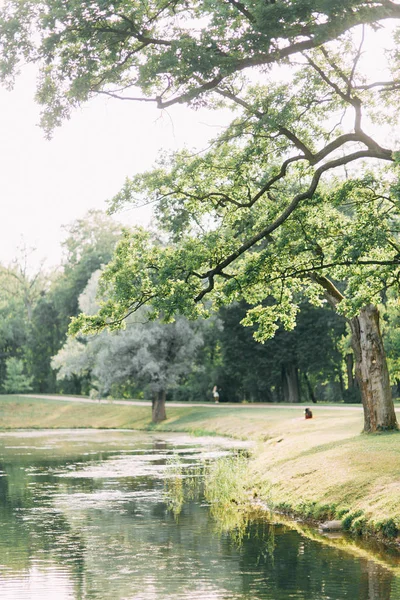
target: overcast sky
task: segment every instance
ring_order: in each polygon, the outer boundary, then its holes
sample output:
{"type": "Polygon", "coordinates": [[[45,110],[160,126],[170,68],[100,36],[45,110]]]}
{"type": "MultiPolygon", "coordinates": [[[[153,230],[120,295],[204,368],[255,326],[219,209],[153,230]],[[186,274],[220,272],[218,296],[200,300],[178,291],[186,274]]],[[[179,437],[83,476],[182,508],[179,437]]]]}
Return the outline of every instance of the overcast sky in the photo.
{"type": "MultiPolygon", "coordinates": [[[[42,130],[38,127],[40,108],[34,103],[35,83],[35,71],[30,68],[24,71],[12,93],[0,88],[0,187],[2,199],[0,226],[0,263],[7,264],[15,257],[18,247],[24,244],[38,249],[30,258],[36,265],[44,256],[49,267],[61,261],[62,226],[84,215],[91,208],[106,209],[106,201],[119,191],[126,177],[151,167],[161,149],[177,149],[185,145],[190,148],[207,146],[208,139],[215,136],[223,126],[224,115],[216,112],[192,111],[181,107],[161,112],[152,104],[127,102],[103,98],[95,99],[73,114],[72,118],[56,130],[51,141],[46,140],[42,130]]],[[[128,223],[145,223],[149,212],[131,211],[118,217],[128,223]]]]}
{"type": "MultiPolygon", "coordinates": [[[[119,191],[126,177],[151,167],[161,149],[177,149],[185,145],[190,148],[205,148],[210,138],[215,136],[228,121],[228,112],[191,111],[181,106],[162,112],[151,104],[130,102],[101,98],[95,99],[73,113],[72,118],[56,130],[51,141],[47,141],[38,125],[40,108],[34,103],[35,85],[35,71],[30,67],[23,72],[11,93],[0,87],[0,188],[2,197],[0,227],[0,263],[7,264],[16,256],[18,247],[24,244],[38,249],[30,259],[35,266],[45,257],[47,266],[59,264],[61,257],[62,226],[82,217],[92,208],[106,209],[106,201],[119,191]]],[[[387,32],[382,32],[368,44],[369,52],[365,59],[376,77],[387,76],[380,70],[378,50],[387,38],[387,32]]],[[[137,222],[144,224],[148,218],[148,212],[130,211],[119,218],[130,224],[137,222]]]]}

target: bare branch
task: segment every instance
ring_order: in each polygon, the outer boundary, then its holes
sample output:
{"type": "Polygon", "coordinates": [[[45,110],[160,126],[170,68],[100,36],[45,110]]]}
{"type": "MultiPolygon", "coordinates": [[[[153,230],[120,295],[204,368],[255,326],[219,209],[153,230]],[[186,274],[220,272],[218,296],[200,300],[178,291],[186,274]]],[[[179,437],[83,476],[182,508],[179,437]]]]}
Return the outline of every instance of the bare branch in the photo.
{"type": "Polygon", "coordinates": [[[320,50],[323,55],[328,63],[337,74],[344,82],[347,86],[349,86],[351,81],[343,71],[335,62],[330,55],[324,46],[321,46],[320,50]]]}
{"type": "Polygon", "coordinates": [[[309,273],[309,278],[319,285],[322,286],[325,291],[325,296],[329,303],[335,308],[344,298],[344,297],[340,292],[328,278],[322,275],[315,273],[309,273]]]}
{"type": "Polygon", "coordinates": [[[353,89],[366,90],[372,89],[376,87],[388,88],[385,90],[379,90],[382,91],[389,91],[393,89],[397,89],[400,85],[400,80],[398,79],[393,79],[395,80],[387,81],[379,81],[368,84],[360,84],[356,86],[355,85],[353,89]]]}
{"type": "Polygon", "coordinates": [[[137,97],[123,96],[119,95],[119,94],[104,90],[100,90],[96,93],[111,97],[120,100],[136,101],[143,102],[150,102],[157,103],[159,99],[155,98],[149,98],[137,97]]]}
{"type": "Polygon", "coordinates": [[[352,83],[354,79],[355,71],[358,63],[361,57],[362,49],[364,43],[365,37],[365,27],[363,24],[362,28],[362,32],[360,44],[353,63],[352,70],[351,72],[347,90],[347,91],[349,95],[352,87],[352,83]]]}
{"type": "Polygon", "coordinates": [[[283,134],[286,137],[291,141],[292,141],[295,146],[303,152],[306,159],[310,161],[313,159],[313,155],[309,148],[292,132],[285,127],[281,126],[278,129],[279,133],[283,134]]]}

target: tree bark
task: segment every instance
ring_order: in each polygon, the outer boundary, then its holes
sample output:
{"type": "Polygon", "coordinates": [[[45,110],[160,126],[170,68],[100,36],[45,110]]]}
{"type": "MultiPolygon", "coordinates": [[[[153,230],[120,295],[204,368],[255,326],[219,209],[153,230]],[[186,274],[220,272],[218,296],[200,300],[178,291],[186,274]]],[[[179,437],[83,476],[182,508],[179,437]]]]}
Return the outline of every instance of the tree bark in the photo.
{"type": "Polygon", "coordinates": [[[307,388],[312,403],[317,403],[313,388],[306,372],[304,372],[304,378],[307,388]]]}
{"type": "Polygon", "coordinates": [[[393,430],[397,430],[398,426],[393,403],[386,359],[379,324],[379,313],[377,307],[373,305],[369,305],[361,309],[360,314],[350,320],[352,335],[352,344],[355,360],[355,372],[357,381],[360,388],[364,412],[364,432],[370,432],[393,430]]]}
{"type": "Polygon", "coordinates": [[[166,408],[165,406],[166,394],[165,390],[160,390],[159,392],[155,392],[152,402],[152,423],[157,423],[166,420],[166,408]]]}
{"type": "Polygon", "coordinates": [[[283,366],[282,378],[284,401],[292,403],[296,403],[300,402],[300,392],[298,376],[298,371],[296,366],[292,364],[283,366]]]}
{"type": "MultiPolygon", "coordinates": [[[[371,432],[393,430],[398,430],[398,425],[394,409],[387,364],[379,324],[379,313],[377,307],[369,304],[361,309],[359,315],[349,320],[352,334],[352,345],[355,362],[355,375],[360,390],[364,413],[364,432],[371,432]]],[[[341,293],[327,277],[312,273],[309,277],[324,288],[326,297],[332,307],[336,309],[338,305],[344,298],[341,293]]]]}
{"type": "Polygon", "coordinates": [[[346,364],[347,380],[347,387],[348,391],[353,389],[355,384],[353,372],[354,363],[353,354],[349,353],[347,353],[345,359],[346,364]]]}

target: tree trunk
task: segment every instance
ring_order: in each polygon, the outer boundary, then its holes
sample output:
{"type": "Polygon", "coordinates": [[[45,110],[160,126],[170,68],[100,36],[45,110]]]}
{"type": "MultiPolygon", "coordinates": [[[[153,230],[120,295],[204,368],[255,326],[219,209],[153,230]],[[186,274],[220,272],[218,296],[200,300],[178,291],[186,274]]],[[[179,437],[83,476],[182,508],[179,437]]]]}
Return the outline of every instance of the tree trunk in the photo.
{"type": "Polygon", "coordinates": [[[155,393],[153,397],[152,404],[152,423],[157,423],[166,420],[166,410],[165,406],[166,394],[165,389],[155,393]]]}
{"type": "Polygon", "coordinates": [[[379,324],[379,311],[374,305],[369,305],[361,309],[358,316],[351,319],[350,324],[352,332],[352,344],[355,360],[355,372],[357,381],[359,385],[364,411],[364,432],[372,432],[383,430],[397,430],[398,426],[394,409],[387,365],[379,324]]]}
{"type": "Polygon", "coordinates": [[[341,370],[339,370],[338,374],[340,389],[341,395],[343,396],[345,391],[344,382],[341,370]]]}
{"type": "Polygon", "coordinates": [[[361,564],[361,579],[358,594],[358,598],[367,598],[370,600],[390,600],[393,596],[393,591],[394,577],[392,572],[383,568],[381,565],[375,563],[371,560],[369,560],[361,564]]]}
{"type": "Polygon", "coordinates": [[[298,371],[296,366],[292,364],[283,366],[283,379],[282,381],[283,385],[283,389],[284,401],[292,403],[296,403],[300,402],[300,393],[298,375],[298,371]]]}
{"type": "MultiPolygon", "coordinates": [[[[359,315],[349,320],[352,333],[352,345],[355,361],[355,375],[360,390],[364,413],[364,432],[372,432],[383,430],[398,430],[398,428],[391,391],[387,365],[379,324],[379,313],[377,307],[373,305],[368,305],[360,310],[359,315]]],[[[326,298],[335,309],[344,298],[341,293],[327,277],[313,273],[309,277],[324,288],[326,298]]]]}
{"type": "Polygon", "coordinates": [[[306,372],[304,372],[304,378],[307,388],[312,403],[317,403],[313,388],[309,379],[306,372]]]}
{"type": "Polygon", "coordinates": [[[354,363],[353,354],[349,353],[347,353],[345,359],[346,364],[347,380],[347,389],[349,390],[353,390],[355,384],[353,372],[354,363]]]}

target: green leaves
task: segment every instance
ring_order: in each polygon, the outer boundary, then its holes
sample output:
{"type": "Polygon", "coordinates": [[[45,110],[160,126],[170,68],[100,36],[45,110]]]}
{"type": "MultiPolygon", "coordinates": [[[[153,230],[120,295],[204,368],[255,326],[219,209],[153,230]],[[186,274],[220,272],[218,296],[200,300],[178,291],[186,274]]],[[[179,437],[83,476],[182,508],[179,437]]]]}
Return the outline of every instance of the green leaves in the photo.
{"type": "Polygon", "coordinates": [[[242,72],[252,68],[262,69],[336,38],[360,23],[373,23],[389,17],[399,18],[397,5],[383,1],[354,0],[345,3],[315,0],[267,3],[258,1],[232,2],[177,0],[172,2],[131,0],[89,0],[65,2],[61,0],[6,0],[0,13],[0,75],[11,85],[21,63],[34,62],[39,65],[40,71],[37,99],[44,106],[42,124],[48,134],[68,116],[72,108],[99,93],[124,96],[128,89],[138,89],[163,107],[176,103],[213,104],[210,94],[223,82],[229,86],[239,79],[242,72]]]}
{"type": "Polygon", "coordinates": [[[280,141],[278,117],[253,119],[250,109],[226,130],[205,155],[195,155],[182,151],[162,160],[155,170],[131,178],[113,202],[118,208],[129,202],[140,203],[146,199],[155,204],[158,226],[164,232],[158,236],[139,229],[132,234],[127,232],[118,247],[113,261],[103,273],[101,293],[107,298],[96,317],[81,317],[72,324],[71,332],[87,332],[120,327],[125,317],[145,304],[152,305],[151,318],[160,317],[170,322],[178,312],[192,318],[209,315],[209,303],[217,307],[242,299],[255,306],[242,323],[257,326],[256,337],[260,342],[273,336],[279,324],[291,330],[295,324],[299,302],[306,298],[319,307],[326,291],[319,283],[318,275],[337,283],[344,298],[337,307],[347,317],[354,316],[363,305],[379,301],[383,291],[396,283],[399,271],[398,215],[393,190],[393,174],[386,170],[362,173],[360,177],[343,181],[331,179],[313,192],[308,184],[316,178],[305,154],[296,161],[278,169],[280,153],[288,152],[291,144],[299,145],[292,135],[284,135],[283,150],[280,141]]]}
{"type": "Polygon", "coordinates": [[[6,360],[6,377],[4,383],[4,388],[7,393],[25,393],[32,390],[32,377],[28,377],[25,372],[23,361],[15,357],[11,357],[6,360]]]}
{"type": "Polygon", "coordinates": [[[149,302],[152,307],[151,317],[171,321],[179,311],[191,318],[208,314],[210,301],[216,307],[241,298],[256,306],[247,322],[259,324],[258,339],[267,339],[279,322],[292,329],[299,301],[304,295],[318,305],[325,290],[318,291],[316,274],[333,279],[346,297],[339,310],[350,316],[365,302],[375,298],[398,277],[398,187],[392,173],[369,171],[360,163],[362,159],[393,161],[391,150],[383,148],[363,130],[364,103],[375,113],[375,83],[370,88],[358,66],[362,50],[359,39],[343,35],[355,25],[400,16],[398,6],[388,2],[307,0],[269,3],[247,0],[243,2],[133,0],[76,0],[66,3],[61,0],[7,0],[0,16],[0,66],[5,80],[11,81],[21,61],[38,62],[40,70],[37,100],[44,106],[42,123],[48,133],[70,115],[71,109],[99,93],[116,97],[145,98],[164,108],[179,103],[217,107],[226,104],[237,109],[231,125],[212,143],[208,152],[194,154],[187,150],[162,158],[154,170],[131,177],[110,204],[113,212],[128,204],[153,204],[160,233],[158,237],[139,229],[125,236],[101,279],[103,301],[97,316],[80,317],[71,325],[71,332],[120,328],[125,317],[149,302]],[[289,61],[295,55],[297,61],[279,80],[269,66],[289,61]],[[357,166],[344,182],[342,166],[349,169],[357,161],[357,166]],[[251,73],[252,85],[246,79],[245,72],[251,73]],[[330,175],[339,172],[337,181],[330,175]]]}
{"type": "Polygon", "coordinates": [[[203,265],[204,257],[198,252],[204,248],[194,240],[190,240],[185,246],[164,248],[149,233],[142,229],[136,229],[133,234],[126,232],[122,240],[118,245],[113,259],[104,270],[100,280],[99,293],[108,299],[100,303],[99,313],[95,316],[80,316],[71,323],[70,333],[75,334],[79,332],[86,333],[97,331],[107,327],[111,330],[120,328],[126,316],[148,303],[152,303],[152,310],[147,318],[152,319],[160,317],[167,322],[173,321],[175,313],[180,312],[191,318],[205,315],[208,311],[201,305],[196,305],[193,299],[202,290],[202,280],[194,274],[194,269],[203,265]]]}

